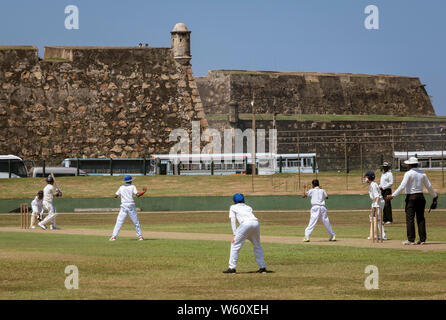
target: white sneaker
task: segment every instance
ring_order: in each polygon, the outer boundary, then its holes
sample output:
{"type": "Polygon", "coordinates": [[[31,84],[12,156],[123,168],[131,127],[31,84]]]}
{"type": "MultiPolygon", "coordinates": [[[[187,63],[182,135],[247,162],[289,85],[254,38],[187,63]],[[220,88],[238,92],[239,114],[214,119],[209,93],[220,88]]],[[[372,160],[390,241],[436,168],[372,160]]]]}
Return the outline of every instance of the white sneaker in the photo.
{"type": "Polygon", "coordinates": [[[139,236],[138,239],[138,241],[143,241],[143,239],[144,241],[143,236],[139,236]]]}
{"type": "Polygon", "coordinates": [[[329,241],[336,241],[336,235],[333,235],[333,236],[329,238],[329,241]]]}
{"type": "Polygon", "coordinates": [[[46,226],[40,223],[38,223],[38,226],[44,230],[48,229],[46,227],[46,226]]]}
{"type": "Polygon", "coordinates": [[[115,238],[117,237],[113,236],[111,237],[110,237],[109,241],[114,241],[117,239],[115,238]]]}
{"type": "Polygon", "coordinates": [[[60,228],[56,226],[51,225],[50,228],[50,230],[60,230],[60,228]]]}
{"type": "Polygon", "coordinates": [[[36,227],[34,225],[29,228],[34,229],[36,228],[36,227]]]}
{"type": "Polygon", "coordinates": [[[310,239],[307,237],[306,236],[303,240],[303,242],[310,242],[310,239]]]}

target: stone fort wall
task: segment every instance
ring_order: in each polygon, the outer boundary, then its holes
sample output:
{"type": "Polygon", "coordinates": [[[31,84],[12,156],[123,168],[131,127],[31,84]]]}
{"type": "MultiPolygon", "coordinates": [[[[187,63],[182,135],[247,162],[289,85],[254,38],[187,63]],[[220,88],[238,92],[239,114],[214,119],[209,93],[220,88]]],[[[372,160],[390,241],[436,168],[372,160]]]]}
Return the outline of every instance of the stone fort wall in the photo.
{"type": "MultiPolygon", "coordinates": [[[[422,83],[415,77],[376,75],[219,70],[210,71],[206,77],[194,78],[190,63],[190,32],[184,24],[178,23],[172,31],[172,48],[102,47],[45,47],[44,59],[39,59],[37,49],[31,46],[13,47],[0,46],[0,154],[15,154],[27,160],[52,159],[59,160],[68,157],[97,157],[126,158],[168,153],[173,143],[168,138],[172,129],[181,128],[191,131],[191,121],[200,121],[202,129],[209,127],[218,129],[237,128],[244,130],[251,127],[251,121],[238,115],[251,113],[251,101],[254,97],[257,114],[299,115],[304,114],[332,114],[415,116],[435,116],[434,109],[422,83]]],[[[360,153],[390,157],[393,151],[416,150],[441,150],[439,138],[433,134],[429,143],[417,138],[438,131],[439,126],[446,126],[445,121],[311,121],[277,120],[279,153],[316,152],[320,169],[343,167],[346,148],[343,138],[332,138],[334,131],[346,132],[348,142],[347,151],[352,159],[360,153]],[[367,130],[383,136],[395,130],[408,139],[391,144],[386,138],[376,140],[367,130]],[[303,142],[306,138],[308,143],[296,144],[296,135],[303,142]]],[[[258,120],[257,128],[272,129],[272,121],[258,120]]]]}
{"type": "Polygon", "coordinates": [[[383,75],[289,72],[246,71],[228,70],[209,71],[206,77],[196,78],[205,111],[207,115],[229,114],[230,110],[229,103],[234,102],[238,103],[238,113],[252,113],[251,100],[255,100],[255,110],[256,114],[275,113],[286,115],[312,114],[351,115],[370,115],[421,116],[435,115],[432,104],[423,84],[415,77],[408,77],[383,75]]]}
{"type": "Polygon", "coordinates": [[[44,60],[39,59],[37,49],[33,47],[0,47],[0,154],[14,154],[29,160],[74,157],[142,157],[154,153],[167,153],[172,143],[167,139],[172,128],[190,128],[191,121],[200,120],[203,127],[207,126],[195,80],[188,60],[176,61],[171,48],[141,48],[131,47],[121,48],[99,47],[46,47],[44,60]]]}
{"type": "MultiPolygon", "coordinates": [[[[392,163],[394,151],[401,152],[432,151],[442,150],[446,142],[445,138],[440,131],[440,127],[446,127],[446,120],[433,121],[314,121],[278,120],[276,124],[277,134],[277,150],[278,154],[297,153],[316,153],[317,163],[320,170],[337,170],[344,171],[347,159],[349,170],[371,169],[376,170],[383,160],[392,163]]],[[[243,131],[252,128],[252,120],[240,120],[235,124],[225,120],[209,120],[208,125],[220,131],[237,127],[243,131]]],[[[256,129],[265,129],[265,152],[269,152],[269,130],[273,128],[273,122],[269,120],[256,120],[256,129]]],[[[244,143],[244,152],[252,152],[247,149],[245,138],[244,143]]],[[[224,148],[224,140],[222,135],[221,147],[224,148]]]]}

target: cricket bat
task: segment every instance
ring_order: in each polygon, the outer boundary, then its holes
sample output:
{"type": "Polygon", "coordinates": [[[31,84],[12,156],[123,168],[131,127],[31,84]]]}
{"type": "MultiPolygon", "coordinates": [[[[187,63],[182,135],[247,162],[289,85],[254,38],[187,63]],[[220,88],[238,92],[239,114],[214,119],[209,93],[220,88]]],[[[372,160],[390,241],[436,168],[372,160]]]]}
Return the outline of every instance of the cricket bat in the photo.
{"type": "Polygon", "coordinates": [[[60,187],[58,186],[54,175],[52,171],[50,174],[54,181],[54,183],[57,189],[61,191],[60,187]]]}

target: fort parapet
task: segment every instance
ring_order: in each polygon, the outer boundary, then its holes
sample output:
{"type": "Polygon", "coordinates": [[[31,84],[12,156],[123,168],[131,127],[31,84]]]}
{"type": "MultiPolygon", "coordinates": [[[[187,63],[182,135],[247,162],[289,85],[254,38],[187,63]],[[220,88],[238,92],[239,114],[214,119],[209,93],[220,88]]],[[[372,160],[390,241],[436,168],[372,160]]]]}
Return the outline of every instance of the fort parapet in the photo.
{"type": "Polygon", "coordinates": [[[39,59],[37,48],[30,46],[12,47],[0,46],[0,154],[15,154],[28,159],[76,157],[142,157],[154,153],[168,153],[172,143],[168,138],[172,128],[190,128],[191,121],[201,121],[202,126],[208,126],[190,64],[190,56],[187,55],[189,34],[184,24],[177,24],[172,32],[172,48],[106,47],[45,47],[44,59],[39,59]],[[179,48],[174,47],[181,37],[185,37],[179,48]]]}
{"type": "Polygon", "coordinates": [[[376,115],[417,116],[435,115],[431,101],[423,85],[418,78],[387,75],[346,74],[332,73],[284,72],[250,71],[236,70],[215,70],[209,71],[206,77],[197,78],[197,83],[203,103],[206,114],[211,115],[226,114],[230,112],[229,103],[234,102],[238,103],[238,113],[251,113],[251,100],[255,100],[256,114],[275,113],[286,115],[313,114],[346,115],[376,115]]]}

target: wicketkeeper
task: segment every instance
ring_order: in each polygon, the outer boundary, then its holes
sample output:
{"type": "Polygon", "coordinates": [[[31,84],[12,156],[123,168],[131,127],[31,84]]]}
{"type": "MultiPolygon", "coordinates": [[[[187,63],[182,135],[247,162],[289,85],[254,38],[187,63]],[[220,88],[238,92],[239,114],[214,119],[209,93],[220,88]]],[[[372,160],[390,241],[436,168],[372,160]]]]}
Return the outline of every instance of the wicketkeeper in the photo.
{"type": "Polygon", "coordinates": [[[31,203],[32,210],[30,226],[31,229],[35,229],[36,225],[35,227],[36,220],[41,221],[43,217],[43,211],[44,213],[43,204],[43,197],[44,193],[41,189],[37,194],[33,201],[31,203]]]}

